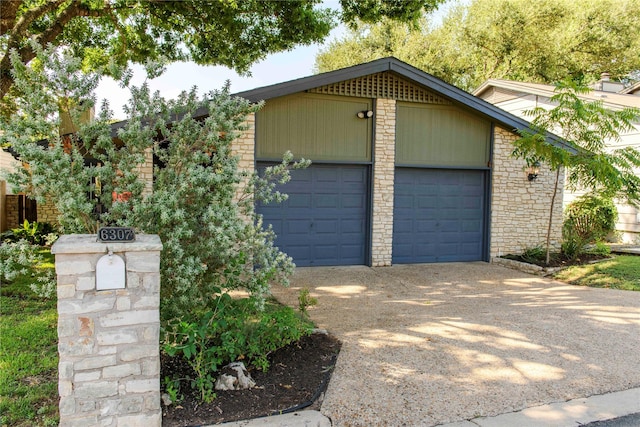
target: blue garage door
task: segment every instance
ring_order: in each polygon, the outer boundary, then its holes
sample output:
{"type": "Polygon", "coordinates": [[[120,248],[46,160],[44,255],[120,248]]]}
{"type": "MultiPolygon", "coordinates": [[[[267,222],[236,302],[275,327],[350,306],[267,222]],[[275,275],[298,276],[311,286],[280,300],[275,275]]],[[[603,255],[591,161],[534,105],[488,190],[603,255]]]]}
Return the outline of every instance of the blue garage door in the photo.
{"type": "Polygon", "coordinates": [[[277,236],[276,244],[281,250],[290,255],[298,266],[357,265],[365,264],[367,251],[368,166],[352,165],[313,165],[306,169],[292,171],[292,179],[287,184],[280,186],[279,190],[289,195],[288,200],[280,204],[274,203],[266,205],[258,203],[257,212],[263,215],[265,224],[271,224],[277,236]]]}
{"type": "Polygon", "coordinates": [[[483,260],[485,243],[485,206],[486,200],[485,171],[402,168],[396,168],[395,177],[393,250],[392,263],[421,263],[483,260]]]}

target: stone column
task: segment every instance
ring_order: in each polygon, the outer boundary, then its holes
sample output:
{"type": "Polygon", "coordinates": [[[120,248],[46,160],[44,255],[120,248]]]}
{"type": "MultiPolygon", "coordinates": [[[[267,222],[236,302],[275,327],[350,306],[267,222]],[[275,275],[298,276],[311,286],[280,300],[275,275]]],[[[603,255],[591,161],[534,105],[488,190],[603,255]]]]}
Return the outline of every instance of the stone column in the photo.
{"type": "Polygon", "coordinates": [[[372,229],[372,266],[390,266],[392,262],[393,221],[395,150],[396,102],[392,99],[376,99],[376,105],[374,150],[375,156],[373,169],[373,206],[372,229]]]}
{"type": "Polygon", "coordinates": [[[60,426],[137,426],[146,427],[161,426],[159,336],[160,253],[162,245],[157,235],[138,235],[135,242],[127,243],[99,243],[94,235],[64,235],[52,246],[57,274],[59,357],[60,426]],[[96,265],[99,259],[110,252],[124,259],[126,283],[124,289],[96,290],[96,265]]]}

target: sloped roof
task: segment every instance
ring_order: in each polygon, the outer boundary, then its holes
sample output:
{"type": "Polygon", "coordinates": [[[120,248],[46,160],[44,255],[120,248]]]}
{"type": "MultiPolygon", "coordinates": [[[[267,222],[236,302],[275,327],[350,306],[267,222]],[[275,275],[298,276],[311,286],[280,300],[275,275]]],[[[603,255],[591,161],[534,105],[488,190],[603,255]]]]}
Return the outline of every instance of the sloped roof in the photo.
{"type": "MultiPolygon", "coordinates": [[[[515,132],[522,129],[530,129],[530,123],[474,95],[447,83],[440,79],[393,57],[388,57],[354,66],[271,85],[232,94],[234,96],[241,97],[253,102],[265,101],[274,98],[312,90],[320,87],[379,73],[390,72],[442,97],[456,105],[469,109],[476,113],[485,117],[508,130],[515,132]]],[[[578,152],[555,134],[547,133],[548,141],[574,154],[578,152]]],[[[126,120],[111,125],[112,135],[115,136],[119,128],[125,126],[126,120]]],[[[205,117],[209,112],[202,106],[195,113],[194,117],[205,117]]]]}
{"type": "MultiPolygon", "coordinates": [[[[480,96],[493,87],[499,88],[521,93],[541,96],[549,98],[555,94],[555,86],[546,84],[521,82],[497,79],[489,79],[472,92],[476,96],[480,96]]],[[[640,97],[627,94],[594,90],[588,93],[579,95],[580,98],[591,101],[602,101],[605,107],[615,110],[619,110],[626,107],[631,107],[640,108],[640,97]]]]}
{"type": "MultiPolygon", "coordinates": [[[[358,65],[324,73],[245,91],[233,94],[255,102],[307,91],[316,88],[377,73],[389,72],[410,81],[416,85],[439,95],[457,105],[471,110],[493,121],[504,128],[513,131],[530,128],[530,123],[484,100],[445,82],[436,77],[393,57],[387,57],[358,65]]],[[[564,143],[561,138],[549,133],[549,140],[553,143],[574,152],[576,151],[564,143]]]]}
{"type": "Polygon", "coordinates": [[[623,94],[632,94],[632,93],[640,90],[640,81],[639,81],[634,84],[630,86],[619,91],[618,93],[623,94]]]}

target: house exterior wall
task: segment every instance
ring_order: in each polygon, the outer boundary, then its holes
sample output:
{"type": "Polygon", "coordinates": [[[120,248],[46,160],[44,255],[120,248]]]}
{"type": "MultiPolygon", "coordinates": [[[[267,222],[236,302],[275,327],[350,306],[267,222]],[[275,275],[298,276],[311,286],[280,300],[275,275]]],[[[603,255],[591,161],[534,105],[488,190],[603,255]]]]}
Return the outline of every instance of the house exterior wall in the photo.
{"type": "Polygon", "coordinates": [[[37,222],[45,222],[56,225],[59,222],[57,220],[59,213],[54,204],[49,199],[44,203],[37,203],[37,222]]]}
{"type": "Polygon", "coordinates": [[[238,169],[242,174],[242,172],[246,173],[236,191],[236,200],[239,201],[243,195],[250,178],[250,174],[253,173],[255,166],[255,113],[251,113],[247,118],[244,124],[246,128],[239,137],[234,140],[231,145],[232,152],[238,157],[238,169]]]}
{"type": "Polygon", "coordinates": [[[0,149],[0,233],[11,228],[15,228],[18,221],[17,212],[17,199],[15,204],[12,205],[7,197],[13,194],[11,187],[6,181],[4,176],[7,172],[11,172],[21,164],[21,163],[14,159],[11,154],[0,149]]]}
{"type": "Polygon", "coordinates": [[[392,261],[393,219],[394,189],[396,119],[396,101],[391,99],[381,99],[376,100],[375,121],[374,158],[373,173],[373,198],[372,221],[372,237],[371,262],[372,266],[390,266],[392,261]]]}
{"type": "MultiPolygon", "coordinates": [[[[542,165],[537,179],[529,182],[524,172],[525,161],[511,157],[514,142],[519,136],[497,126],[494,131],[493,160],[491,191],[491,232],[490,257],[495,257],[511,253],[518,253],[525,249],[541,244],[545,242],[555,177],[555,172],[542,165]]],[[[561,171],[558,191],[554,205],[551,238],[551,244],[558,247],[561,236],[562,206],[562,191],[565,174],[561,171]]]]}
{"type": "MultiPolygon", "coordinates": [[[[481,96],[499,107],[517,116],[527,119],[532,119],[525,112],[536,107],[551,109],[553,105],[548,97],[530,94],[516,94],[511,91],[494,88],[481,96]],[[502,96],[497,96],[498,91],[502,96]]],[[[619,217],[615,227],[624,243],[640,243],[640,210],[623,202],[619,201],[616,205],[619,217]]],[[[627,147],[632,147],[640,150],[640,123],[635,123],[634,129],[622,134],[619,140],[607,140],[607,146],[612,150],[627,147]]],[[[585,193],[584,191],[565,189],[563,199],[564,208],[576,198],[585,193]]]]}

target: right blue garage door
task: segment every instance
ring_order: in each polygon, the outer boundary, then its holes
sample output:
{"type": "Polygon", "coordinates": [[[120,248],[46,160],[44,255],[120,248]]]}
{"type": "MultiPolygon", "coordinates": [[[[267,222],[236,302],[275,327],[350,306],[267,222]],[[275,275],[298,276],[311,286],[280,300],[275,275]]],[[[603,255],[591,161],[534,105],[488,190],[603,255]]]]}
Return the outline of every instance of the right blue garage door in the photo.
{"type": "Polygon", "coordinates": [[[396,168],[395,178],[393,248],[392,263],[427,263],[484,260],[486,241],[486,170],[423,169],[417,168],[396,168]]]}

